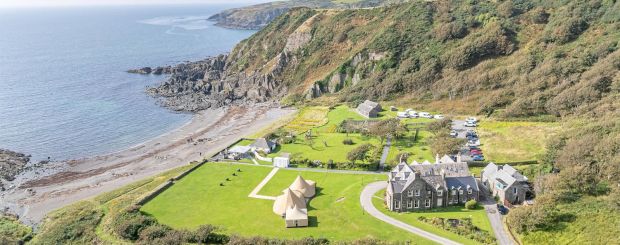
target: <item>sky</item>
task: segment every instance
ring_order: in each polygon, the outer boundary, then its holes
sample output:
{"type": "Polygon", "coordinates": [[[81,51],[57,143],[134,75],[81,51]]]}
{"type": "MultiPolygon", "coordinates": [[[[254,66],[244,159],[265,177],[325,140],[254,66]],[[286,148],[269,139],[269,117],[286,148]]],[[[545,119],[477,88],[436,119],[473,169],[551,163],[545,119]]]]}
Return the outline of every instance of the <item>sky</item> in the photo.
{"type": "Polygon", "coordinates": [[[127,5],[170,4],[193,4],[202,3],[206,4],[211,3],[254,3],[269,2],[273,0],[0,0],[0,8],[15,7],[37,7],[60,6],[76,6],[111,5],[127,5]]]}

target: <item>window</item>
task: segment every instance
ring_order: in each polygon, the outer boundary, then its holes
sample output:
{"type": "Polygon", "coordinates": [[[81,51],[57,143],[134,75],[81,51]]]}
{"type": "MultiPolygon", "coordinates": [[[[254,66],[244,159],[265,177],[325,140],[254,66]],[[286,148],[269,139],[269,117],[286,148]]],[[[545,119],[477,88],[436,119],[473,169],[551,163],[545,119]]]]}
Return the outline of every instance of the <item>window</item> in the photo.
{"type": "Polygon", "coordinates": [[[430,207],[431,205],[431,199],[426,199],[425,202],[425,207],[430,207]]]}
{"type": "Polygon", "coordinates": [[[415,196],[420,196],[420,190],[415,190],[415,196]]]}
{"type": "Polygon", "coordinates": [[[438,196],[442,196],[443,195],[443,191],[442,190],[438,190],[437,193],[438,196]]]}
{"type": "Polygon", "coordinates": [[[414,203],[414,208],[419,208],[419,200],[415,200],[414,203]]]}
{"type": "Polygon", "coordinates": [[[463,195],[463,190],[459,190],[459,195],[463,195]]]}
{"type": "Polygon", "coordinates": [[[410,197],[413,196],[413,190],[409,190],[408,193],[409,198],[410,197]]]}
{"type": "Polygon", "coordinates": [[[399,209],[400,207],[400,202],[396,201],[395,200],[394,205],[395,209],[399,209]]]}
{"type": "Polygon", "coordinates": [[[451,193],[453,196],[456,195],[456,190],[452,190],[452,193],[451,193]]]}
{"type": "Polygon", "coordinates": [[[496,188],[501,189],[503,189],[503,185],[501,183],[497,182],[496,184],[496,188]]]}
{"type": "Polygon", "coordinates": [[[432,193],[429,189],[427,192],[427,195],[432,195],[432,193]]]}
{"type": "Polygon", "coordinates": [[[413,204],[413,200],[410,199],[407,204],[407,208],[410,208],[408,209],[412,208],[413,204]]]}
{"type": "Polygon", "coordinates": [[[513,189],[513,194],[517,194],[517,189],[515,186],[513,189]]]}
{"type": "Polygon", "coordinates": [[[472,189],[468,189],[468,194],[472,194],[473,193],[472,189]]]}

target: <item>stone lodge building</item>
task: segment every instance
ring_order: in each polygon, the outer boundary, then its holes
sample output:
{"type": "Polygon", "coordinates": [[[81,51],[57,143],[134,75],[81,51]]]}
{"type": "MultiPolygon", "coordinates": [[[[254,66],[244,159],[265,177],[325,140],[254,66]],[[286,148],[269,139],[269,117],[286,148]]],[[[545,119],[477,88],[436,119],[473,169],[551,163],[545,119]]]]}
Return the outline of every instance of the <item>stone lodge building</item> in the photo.
{"type": "Polygon", "coordinates": [[[398,212],[409,211],[413,211],[453,205],[461,205],[470,200],[479,200],[479,190],[476,180],[470,173],[466,162],[461,162],[458,156],[456,162],[448,156],[436,159],[435,165],[427,162],[420,164],[415,163],[411,165],[404,163],[398,164],[389,174],[388,184],[386,192],[386,203],[389,210],[398,212]]]}

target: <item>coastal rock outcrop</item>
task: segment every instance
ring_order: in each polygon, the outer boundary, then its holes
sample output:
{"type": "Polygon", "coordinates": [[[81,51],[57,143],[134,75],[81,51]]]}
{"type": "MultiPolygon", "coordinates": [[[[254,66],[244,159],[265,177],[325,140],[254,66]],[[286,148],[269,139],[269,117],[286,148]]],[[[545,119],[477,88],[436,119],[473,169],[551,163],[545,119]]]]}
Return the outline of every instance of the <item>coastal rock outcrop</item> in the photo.
{"type": "Polygon", "coordinates": [[[187,111],[194,112],[210,108],[216,108],[228,105],[237,105],[269,101],[275,95],[281,94],[284,90],[280,84],[275,78],[287,63],[286,55],[279,55],[270,72],[264,73],[257,71],[248,73],[244,72],[234,72],[228,68],[227,54],[199,61],[180,64],[173,67],[164,68],[164,71],[169,71],[170,77],[164,82],[158,86],[148,88],[146,93],[159,98],[162,106],[178,111],[187,111]]]}
{"type": "Polygon", "coordinates": [[[0,185],[2,180],[11,181],[26,167],[26,165],[30,160],[30,156],[25,154],[3,149],[0,149],[0,185]]]}

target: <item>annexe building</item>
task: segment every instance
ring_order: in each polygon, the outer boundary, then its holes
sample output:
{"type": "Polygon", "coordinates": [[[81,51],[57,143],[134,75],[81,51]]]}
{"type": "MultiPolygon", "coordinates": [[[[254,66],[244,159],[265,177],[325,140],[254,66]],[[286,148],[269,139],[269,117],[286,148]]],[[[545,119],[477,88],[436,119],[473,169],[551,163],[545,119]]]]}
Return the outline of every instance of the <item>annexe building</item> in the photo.
{"type": "Polygon", "coordinates": [[[481,171],[481,183],[493,196],[497,196],[502,203],[506,205],[513,204],[519,204],[525,201],[527,192],[529,191],[529,184],[527,183],[528,179],[508,164],[502,165],[495,165],[494,163],[490,163],[481,171]]]}
{"type": "Polygon", "coordinates": [[[397,165],[389,174],[388,183],[385,200],[389,210],[398,212],[428,209],[453,205],[461,205],[470,200],[479,200],[479,190],[476,180],[470,173],[466,162],[461,162],[459,157],[456,158],[460,161],[455,161],[447,155],[441,158],[438,158],[434,164],[427,162],[420,164],[416,163],[409,165],[403,162],[397,165]]]}
{"type": "Polygon", "coordinates": [[[368,100],[366,100],[357,107],[356,111],[361,115],[367,118],[373,118],[378,116],[378,114],[382,109],[379,103],[368,100]]]}

